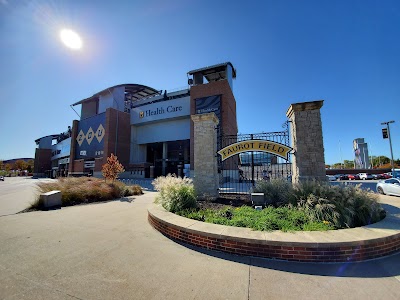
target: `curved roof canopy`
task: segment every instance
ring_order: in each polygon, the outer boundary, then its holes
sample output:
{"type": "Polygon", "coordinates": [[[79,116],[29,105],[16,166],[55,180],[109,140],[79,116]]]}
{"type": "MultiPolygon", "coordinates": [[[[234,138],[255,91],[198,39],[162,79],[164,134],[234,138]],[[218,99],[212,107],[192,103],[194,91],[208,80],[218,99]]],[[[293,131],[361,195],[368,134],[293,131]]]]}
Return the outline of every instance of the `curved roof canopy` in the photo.
{"type": "Polygon", "coordinates": [[[99,95],[106,93],[112,93],[109,91],[115,88],[124,87],[125,87],[125,95],[126,99],[134,101],[140,100],[140,99],[149,97],[157,95],[160,95],[162,91],[143,85],[135,84],[121,84],[119,85],[113,86],[105,89],[99,92],[88,98],[79,101],[71,105],[72,106],[78,105],[95,99],[99,97],[99,95]]]}
{"type": "Polygon", "coordinates": [[[38,144],[39,144],[40,140],[42,139],[51,137],[53,141],[55,139],[56,139],[61,135],[59,134],[51,134],[53,135],[49,135],[41,137],[35,140],[35,143],[38,144]]]}

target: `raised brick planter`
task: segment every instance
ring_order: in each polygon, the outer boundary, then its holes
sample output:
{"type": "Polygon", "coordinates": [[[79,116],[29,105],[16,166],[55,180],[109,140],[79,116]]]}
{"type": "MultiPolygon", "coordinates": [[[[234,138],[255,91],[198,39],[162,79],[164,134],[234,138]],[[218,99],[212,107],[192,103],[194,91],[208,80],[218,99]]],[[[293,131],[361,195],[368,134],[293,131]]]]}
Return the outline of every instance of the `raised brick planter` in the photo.
{"type": "Polygon", "coordinates": [[[181,217],[168,212],[158,206],[153,206],[148,211],[148,220],[153,227],[166,236],[172,239],[203,248],[235,254],[304,262],[340,262],[361,261],[385,256],[400,251],[400,223],[399,216],[389,216],[380,222],[364,227],[323,232],[298,232],[294,233],[272,232],[259,232],[244,228],[239,228],[205,223],[181,217]]]}

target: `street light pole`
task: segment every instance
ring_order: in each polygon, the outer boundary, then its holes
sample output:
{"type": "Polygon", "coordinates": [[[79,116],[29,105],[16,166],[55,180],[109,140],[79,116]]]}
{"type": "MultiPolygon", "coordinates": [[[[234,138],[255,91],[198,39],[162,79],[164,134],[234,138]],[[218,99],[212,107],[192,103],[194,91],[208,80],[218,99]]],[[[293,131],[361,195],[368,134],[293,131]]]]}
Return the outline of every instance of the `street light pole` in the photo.
{"type": "Polygon", "coordinates": [[[391,120],[393,121],[383,122],[382,121],[381,125],[386,125],[387,127],[388,136],[389,140],[391,156],[392,175],[392,176],[396,175],[394,173],[394,163],[393,154],[391,138],[390,129],[390,125],[388,124],[393,123],[396,121],[391,120]]]}

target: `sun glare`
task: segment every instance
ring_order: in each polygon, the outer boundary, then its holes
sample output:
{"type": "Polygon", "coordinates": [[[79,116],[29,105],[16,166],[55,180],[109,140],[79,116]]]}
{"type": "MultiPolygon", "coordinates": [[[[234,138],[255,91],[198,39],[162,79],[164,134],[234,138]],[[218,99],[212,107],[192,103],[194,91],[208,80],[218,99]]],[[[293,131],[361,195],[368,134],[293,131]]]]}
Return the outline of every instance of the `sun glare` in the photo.
{"type": "Polygon", "coordinates": [[[66,46],[74,50],[78,50],[82,48],[82,41],[79,35],[75,32],[69,29],[62,29],[60,32],[60,36],[61,40],[64,44],[66,46]]]}

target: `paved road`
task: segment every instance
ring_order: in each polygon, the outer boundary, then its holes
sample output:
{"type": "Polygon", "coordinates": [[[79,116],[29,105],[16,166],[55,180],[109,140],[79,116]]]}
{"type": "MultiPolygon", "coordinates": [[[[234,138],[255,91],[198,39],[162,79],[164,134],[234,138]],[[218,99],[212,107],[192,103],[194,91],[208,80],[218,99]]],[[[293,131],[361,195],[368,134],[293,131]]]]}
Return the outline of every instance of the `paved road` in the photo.
{"type": "MultiPolygon", "coordinates": [[[[45,212],[34,212],[0,217],[0,299],[174,299],[386,299],[400,299],[400,254],[377,260],[359,263],[323,264],[297,263],[236,256],[189,247],[173,242],[152,228],[147,221],[147,208],[156,194],[149,192],[144,195],[105,203],[71,207],[45,212]]],[[[389,198],[394,202],[399,198],[389,198]]]]}
{"type": "Polygon", "coordinates": [[[50,181],[53,179],[31,179],[31,177],[6,177],[4,181],[0,181],[0,216],[14,214],[23,210],[28,207],[30,203],[34,202],[36,195],[36,182],[50,181]]]}

